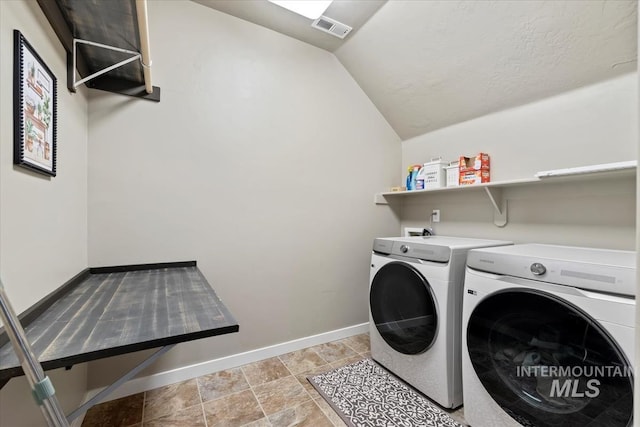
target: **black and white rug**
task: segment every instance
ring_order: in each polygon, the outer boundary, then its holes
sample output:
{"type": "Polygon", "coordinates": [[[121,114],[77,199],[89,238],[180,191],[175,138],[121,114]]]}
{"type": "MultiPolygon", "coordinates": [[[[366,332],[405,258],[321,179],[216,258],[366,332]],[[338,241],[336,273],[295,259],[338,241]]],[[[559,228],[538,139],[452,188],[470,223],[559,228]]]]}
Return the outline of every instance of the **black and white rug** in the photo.
{"type": "Polygon", "coordinates": [[[350,427],[464,427],[446,413],[370,359],[364,359],[358,362],[318,375],[308,377],[309,381],[350,427]]]}

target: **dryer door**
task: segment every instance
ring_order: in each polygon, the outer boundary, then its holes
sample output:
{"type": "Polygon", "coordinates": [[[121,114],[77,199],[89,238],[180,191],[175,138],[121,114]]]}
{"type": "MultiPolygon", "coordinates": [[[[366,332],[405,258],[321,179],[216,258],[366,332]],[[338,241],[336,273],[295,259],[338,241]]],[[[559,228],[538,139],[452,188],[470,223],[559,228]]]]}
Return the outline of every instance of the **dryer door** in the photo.
{"type": "Polygon", "coordinates": [[[375,274],[370,287],[370,307],[373,320],[378,331],[387,344],[400,353],[411,355],[422,353],[430,347],[435,340],[437,332],[437,319],[436,302],[430,285],[420,272],[409,264],[401,262],[392,262],[385,265],[375,274]]]}
{"type": "Polygon", "coordinates": [[[488,297],[477,305],[470,317],[467,332],[467,345],[470,359],[478,378],[492,398],[514,419],[524,426],[631,426],[633,410],[633,380],[630,366],[622,350],[603,328],[585,312],[559,297],[538,290],[510,289],[488,297]]]}

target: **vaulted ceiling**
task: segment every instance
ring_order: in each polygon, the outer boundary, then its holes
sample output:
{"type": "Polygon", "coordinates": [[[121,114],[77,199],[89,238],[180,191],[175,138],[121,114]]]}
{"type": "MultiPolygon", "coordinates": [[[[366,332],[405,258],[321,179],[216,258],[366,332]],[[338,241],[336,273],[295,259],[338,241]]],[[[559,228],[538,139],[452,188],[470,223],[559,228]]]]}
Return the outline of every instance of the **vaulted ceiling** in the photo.
{"type": "MultiPolygon", "coordinates": [[[[266,0],[192,0],[195,2],[211,8],[276,31],[332,52],[346,41],[311,27],[312,20],[292,12],[266,0]]],[[[353,27],[352,35],[360,29],[378,10],[388,0],[334,0],[324,13],[324,15],[353,27]]]]}
{"type": "Polygon", "coordinates": [[[556,0],[552,1],[392,0],[384,3],[359,0],[336,0],[325,15],[353,26],[354,30],[343,42],[309,27],[311,20],[295,15],[264,0],[225,1],[215,0],[198,0],[198,2],[284,33],[333,52],[347,69],[403,140],[447,126],[494,112],[524,104],[633,71],[637,69],[637,0],[556,0]],[[293,24],[300,29],[299,34],[277,28],[293,24]],[[256,12],[269,9],[269,19],[256,12]],[[279,16],[279,23],[274,27],[273,16],[279,16]]]}

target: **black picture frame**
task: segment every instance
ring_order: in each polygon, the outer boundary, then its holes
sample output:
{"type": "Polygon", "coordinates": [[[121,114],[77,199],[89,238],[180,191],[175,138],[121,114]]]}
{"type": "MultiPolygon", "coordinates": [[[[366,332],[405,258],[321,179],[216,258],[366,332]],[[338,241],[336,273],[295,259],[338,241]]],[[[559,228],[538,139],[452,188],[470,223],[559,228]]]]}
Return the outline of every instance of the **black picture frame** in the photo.
{"type": "Polygon", "coordinates": [[[24,167],[37,172],[55,177],[57,172],[56,168],[57,150],[57,78],[19,30],[14,30],[14,164],[24,167]]]}

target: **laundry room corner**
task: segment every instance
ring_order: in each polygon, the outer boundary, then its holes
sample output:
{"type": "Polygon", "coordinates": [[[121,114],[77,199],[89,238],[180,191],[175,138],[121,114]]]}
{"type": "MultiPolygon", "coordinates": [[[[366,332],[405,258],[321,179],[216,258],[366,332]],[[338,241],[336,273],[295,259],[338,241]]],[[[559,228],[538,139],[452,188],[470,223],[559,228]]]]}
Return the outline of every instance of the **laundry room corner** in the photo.
{"type": "Polygon", "coordinates": [[[517,185],[519,180],[532,180],[539,171],[607,163],[636,158],[638,134],[638,74],[634,72],[599,83],[444,128],[403,141],[403,164],[415,163],[416,159],[440,158],[453,159],[478,152],[490,153],[491,161],[491,182],[514,183],[501,190],[501,198],[508,202],[508,223],[502,227],[494,225],[494,209],[484,189],[460,188],[450,192],[435,192],[426,198],[417,194],[394,201],[401,206],[401,227],[432,226],[436,234],[504,239],[516,242],[540,241],[552,243],[631,250],[635,248],[635,201],[630,195],[635,193],[635,176],[631,174],[592,179],[588,176],[568,182],[547,181],[541,185],[517,185]],[[440,222],[433,224],[430,215],[435,208],[440,210],[440,222]],[[617,206],[613,209],[593,209],[598,206],[617,206]],[[613,138],[617,144],[602,144],[613,138]]]}
{"type": "Polygon", "coordinates": [[[225,427],[530,427],[584,426],[631,427],[640,419],[640,315],[636,303],[640,285],[640,174],[639,0],[472,1],[468,0],[108,0],[0,0],[0,427],[151,427],[156,426],[225,427]]]}
{"type": "MultiPolygon", "coordinates": [[[[400,225],[393,213],[372,203],[372,194],[380,188],[391,185],[400,163],[399,138],[332,54],[289,37],[192,2],[165,1],[149,4],[151,36],[154,42],[155,81],[164,88],[160,104],[135,102],[99,92],[92,93],[89,109],[89,255],[90,265],[118,265],[128,262],[141,263],[175,259],[194,259],[241,324],[240,333],[185,344],[169,353],[141,375],[148,375],[367,322],[366,289],[370,245],[376,235],[397,235],[400,225]],[[111,166],[116,163],[130,165],[115,171],[111,166]],[[173,27],[179,38],[161,28],[173,27]],[[171,118],[159,123],[158,116],[171,118]]],[[[90,388],[105,384],[110,371],[101,360],[90,368],[90,388]]],[[[113,364],[122,365],[129,356],[123,356],[113,364]]]]}
{"type": "MultiPolygon", "coordinates": [[[[54,178],[28,171],[14,164],[14,131],[15,127],[13,73],[14,30],[19,29],[27,40],[34,45],[45,62],[59,78],[66,74],[66,55],[36,2],[2,1],[0,7],[0,140],[0,279],[17,313],[23,312],[87,267],[87,189],[88,95],[84,89],[73,95],[58,89],[58,109],[66,111],[57,122],[59,139],[65,141],[64,155],[61,161],[65,164],[64,171],[54,178]]],[[[44,421],[36,403],[30,397],[30,385],[23,375],[10,380],[0,391],[0,426],[42,426],[44,421]]],[[[88,375],[86,366],[79,366],[71,372],[56,370],[50,374],[59,388],[59,400],[66,410],[78,405],[85,396],[88,375]]]]}

